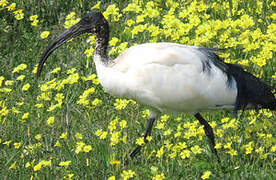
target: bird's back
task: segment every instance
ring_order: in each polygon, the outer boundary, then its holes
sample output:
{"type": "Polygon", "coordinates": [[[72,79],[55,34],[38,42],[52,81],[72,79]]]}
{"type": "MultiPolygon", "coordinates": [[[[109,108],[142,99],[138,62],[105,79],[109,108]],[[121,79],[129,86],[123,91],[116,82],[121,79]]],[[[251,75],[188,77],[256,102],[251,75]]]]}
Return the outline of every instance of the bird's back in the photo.
{"type": "Polygon", "coordinates": [[[174,43],[147,43],[134,46],[127,49],[119,56],[115,60],[118,68],[122,67],[122,72],[127,68],[141,66],[148,64],[154,63],[161,64],[168,66],[172,66],[176,64],[195,64],[199,67],[201,65],[200,61],[200,57],[198,56],[197,51],[198,47],[192,46],[188,46],[180,44],[174,43]]]}

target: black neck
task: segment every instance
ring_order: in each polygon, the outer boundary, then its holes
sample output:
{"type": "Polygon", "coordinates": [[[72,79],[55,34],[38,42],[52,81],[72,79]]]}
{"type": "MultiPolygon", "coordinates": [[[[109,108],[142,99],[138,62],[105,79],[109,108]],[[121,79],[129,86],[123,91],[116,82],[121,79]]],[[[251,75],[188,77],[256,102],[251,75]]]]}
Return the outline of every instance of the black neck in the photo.
{"type": "Polygon", "coordinates": [[[107,21],[105,22],[99,26],[96,32],[95,36],[96,40],[95,45],[95,55],[99,55],[104,63],[108,63],[109,61],[108,54],[107,50],[109,41],[109,26],[107,21]]]}

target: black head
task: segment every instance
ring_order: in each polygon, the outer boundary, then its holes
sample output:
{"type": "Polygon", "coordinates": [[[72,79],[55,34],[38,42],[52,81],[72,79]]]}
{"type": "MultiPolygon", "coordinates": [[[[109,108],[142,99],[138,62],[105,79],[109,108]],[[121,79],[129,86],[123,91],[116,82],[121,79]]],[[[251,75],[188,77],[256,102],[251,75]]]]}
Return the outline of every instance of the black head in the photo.
{"type": "Polygon", "coordinates": [[[77,24],[73,25],[73,26],[56,37],[49,45],[45,51],[39,63],[37,71],[37,76],[39,76],[42,70],[44,64],[51,53],[60,46],[69,40],[82,34],[87,33],[91,33],[95,34],[100,33],[100,31],[104,28],[102,27],[108,26],[108,24],[102,13],[98,12],[91,12],[80,20],[77,24]]]}
{"type": "Polygon", "coordinates": [[[80,31],[84,31],[83,33],[87,32],[88,33],[96,33],[100,30],[102,26],[104,26],[107,22],[102,13],[98,12],[91,12],[88,14],[79,21],[78,25],[81,29],[80,31]]]}

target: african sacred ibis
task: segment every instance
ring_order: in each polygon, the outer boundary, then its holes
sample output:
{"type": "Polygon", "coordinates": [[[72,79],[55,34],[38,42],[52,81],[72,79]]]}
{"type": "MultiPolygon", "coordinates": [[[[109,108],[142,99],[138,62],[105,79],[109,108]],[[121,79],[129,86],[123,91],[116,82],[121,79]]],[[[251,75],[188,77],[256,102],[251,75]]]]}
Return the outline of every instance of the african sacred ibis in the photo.
{"type": "MultiPolygon", "coordinates": [[[[187,46],[174,43],[148,43],[135,46],[127,49],[119,56],[115,60],[111,60],[108,56],[109,30],[108,22],[100,12],[91,12],[76,24],[58,36],[48,47],[45,51],[42,57],[37,70],[37,76],[39,76],[46,60],[53,51],[70,39],[84,33],[94,33],[96,38],[94,58],[97,74],[101,84],[106,91],[112,95],[124,98],[133,99],[149,107],[151,111],[149,120],[144,137],[146,143],[147,141],[146,137],[151,134],[153,123],[160,113],[189,112],[194,113],[194,115],[204,127],[205,132],[211,143],[212,151],[217,155],[213,130],[206,120],[198,113],[203,110],[209,110],[229,108],[233,108],[235,114],[239,109],[243,110],[249,107],[267,108],[272,110],[276,110],[276,100],[270,88],[248,72],[243,71],[241,67],[223,62],[215,53],[213,49],[191,46],[187,46]]],[[[141,147],[139,145],[130,155],[131,159],[140,151],[141,147]]]]}

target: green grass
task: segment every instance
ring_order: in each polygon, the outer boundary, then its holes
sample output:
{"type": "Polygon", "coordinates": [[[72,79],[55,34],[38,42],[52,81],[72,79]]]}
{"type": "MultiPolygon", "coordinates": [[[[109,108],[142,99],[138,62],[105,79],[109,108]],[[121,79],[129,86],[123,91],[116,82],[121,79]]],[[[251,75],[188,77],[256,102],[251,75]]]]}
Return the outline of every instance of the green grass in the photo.
{"type": "MultiPolygon", "coordinates": [[[[86,41],[89,35],[84,35],[61,47],[50,56],[40,78],[36,78],[33,71],[48,43],[64,30],[65,16],[75,10],[77,18],[82,16],[97,2],[69,1],[54,1],[40,2],[29,0],[27,1],[17,1],[16,9],[23,9],[24,20],[16,20],[13,14],[4,8],[0,8],[0,67],[0,75],[5,79],[0,85],[0,179],[55,179],[68,178],[68,174],[74,174],[73,179],[107,179],[113,175],[119,180],[124,170],[131,170],[135,172],[135,179],[150,179],[163,172],[166,179],[200,179],[204,172],[211,171],[210,179],[275,179],[276,170],[275,137],[276,116],[275,112],[263,111],[258,112],[248,111],[234,121],[221,121],[226,117],[232,118],[232,111],[203,112],[204,117],[212,124],[216,123],[215,131],[217,142],[224,146],[218,150],[222,163],[218,163],[209,146],[207,137],[200,130],[199,124],[193,124],[197,120],[190,114],[170,115],[168,120],[158,120],[153,129],[151,142],[143,147],[141,152],[133,160],[127,159],[130,153],[136,146],[136,139],[143,136],[147,122],[146,107],[130,102],[124,109],[120,110],[114,105],[116,97],[112,97],[103,90],[100,84],[90,81],[82,81],[81,76],[87,77],[95,72],[93,57],[87,57],[84,52],[91,47],[86,41]],[[69,76],[66,71],[75,67],[79,78],[75,84],[66,84],[61,90],[48,89],[50,101],[37,99],[43,92],[40,87],[56,77],[56,85],[69,76]],[[83,92],[91,87],[95,87],[95,92],[88,97],[90,107],[84,106],[77,103],[83,92]],[[182,150],[189,150],[198,145],[203,151],[198,154],[192,153],[189,158],[181,159],[182,150]],[[93,146],[91,151],[76,153],[77,141],[93,146]],[[56,93],[63,93],[62,106],[47,112],[50,106],[58,103],[55,99],[56,93]],[[37,14],[40,21],[37,27],[31,26],[29,16],[37,14]],[[115,146],[110,146],[111,136],[115,132],[119,132],[119,141],[115,146]],[[106,139],[100,139],[95,133],[100,129],[109,133],[106,139]],[[26,64],[28,68],[18,73],[13,73],[14,68],[21,64],[26,64]],[[35,169],[42,160],[51,161],[51,165],[35,169]],[[50,36],[46,39],[41,39],[39,34],[43,31],[51,31],[50,36]],[[115,130],[111,132],[107,126],[118,118],[115,130]],[[96,97],[102,101],[101,105],[92,106],[91,103],[96,97]],[[253,141],[252,151],[246,155],[246,146],[253,141]],[[52,116],[56,117],[52,125],[47,125],[47,119],[52,116]],[[121,129],[119,123],[123,120],[127,120],[127,127],[121,129]],[[60,166],[61,161],[71,161],[68,167],[60,166]],[[21,90],[27,82],[32,86],[26,91],[21,90]],[[51,73],[58,66],[62,70],[56,74],[51,73]],[[12,86],[4,85],[9,80],[15,81],[12,86]],[[185,142],[187,147],[181,149],[177,145],[185,142]],[[21,75],[25,75],[25,79],[21,81],[15,80],[21,75]],[[157,158],[158,151],[163,148],[165,152],[157,158]],[[75,133],[81,133],[84,139],[78,139],[75,133]],[[28,118],[22,119],[23,113],[29,113],[28,118]],[[61,138],[62,133],[67,133],[67,139],[61,138]],[[164,123],[164,129],[158,129],[160,123],[164,123]],[[229,155],[230,150],[236,151],[236,155],[229,155]],[[6,93],[4,88],[10,88],[12,92],[6,93]],[[111,164],[112,160],[118,160],[119,164],[111,164]],[[42,108],[35,107],[39,103],[44,104],[42,108]],[[14,143],[21,143],[20,147],[16,148],[14,143]],[[175,137],[175,133],[181,133],[180,137],[175,137]],[[5,108],[9,110],[8,114],[4,114],[5,108]],[[227,143],[232,143],[230,148],[226,147],[227,143]],[[176,157],[171,156],[175,149],[176,157]],[[191,135],[193,126],[195,135],[191,135]],[[61,146],[55,146],[58,140],[61,146]],[[192,136],[188,139],[185,133],[192,136]],[[188,122],[192,124],[185,128],[188,122]],[[41,139],[35,137],[41,134],[41,139]],[[121,141],[126,136],[126,142],[121,141]],[[181,116],[181,120],[176,119],[181,116]],[[123,163],[128,160],[128,164],[123,163]]],[[[122,17],[117,21],[112,20],[114,15],[109,16],[111,30],[110,37],[116,37],[121,41],[114,47],[109,48],[115,52],[110,56],[115,57],[121,52],[115,48],[124,42],[128,42],[128,47],[145,42],[155,41],[159,42],[166,41],[226,49],[219,54],[227,61],[243,65],[250,72],[260,77],[267,83],[275,88],[275,29],[272,14],[276,4],[271,1],[254,1],[238,2],[233,0],[225,3],[233,3],[231,8],[227,8],[224,3],[217,11],[211,8],[215,1],[204,1],[208,8],[203,11],[191,12],[184,18],[179,17],[180,12],[193,9],[192,1],[174,1],[180,4],[171,15],[180,20],[170,27],[170,22],[163,22],[163,18],[174,4],[166,5],[166,1],[161,1],[156,5],[159,9],[160,15],[153,18],[146,17],[144,22],[138,23],[128,27],[127,20],[136,20],[137,16],[144,13],[126,12],[121,11],[130,4],[125,1],[103,1],[100,11],[104,12],[109,5],[116,3],[122,17]],[[210,32],[217,32],[214,36],[208,38],[204,32],[198,34],[200,25],[209,25],[213,28],[211,20],[225,21],[230,18],[233,22],[210,32]],[[156,25],[162,30],[155,38],[147,28],[136,35],[132,34],[134,27],[140,24],[156,25]],[[241,19],[244,13],[252,17],[253,25],[245,28],[232,25],[241,19]],[[195,21],[189,21],[193,14],[202,19],[198,25],[190,26],[195,21]],[[181,23],[191,30],[183,34],[176,27],[181,23]],[[256,29],[260,29],[262,36],[255,40],[252,34],[256,29]],[[242,33],[248,30],[248,43],[242,41],[242,33]],[[243,51],[251,44],[258,44],[258,49],[243,51]],[[227,41],[222,41],[224,34],[228,34],[227,41]],[[230,38],[233,38],[237,44],[231,45],[230,38]],[[259,62],[265,58],[265,65],[261,66],[259,62]],[[204,14],[210,15],[210,19],[205,19],[204,14]],[[170,30],[174,32],[170,34],[164,33],[170,30]],[[267,53],[262,53],[264,49],[268,49],[267,53]],[[175,40],[173,35],[180,35],[175,40]],[[256,56],[258,61],[253,61],[256,56]],[[242,60],[248,60],[247,64],[242,60]]],[[[146,8],[147,1],[143,1],[140,8],[146,8]]]]}

